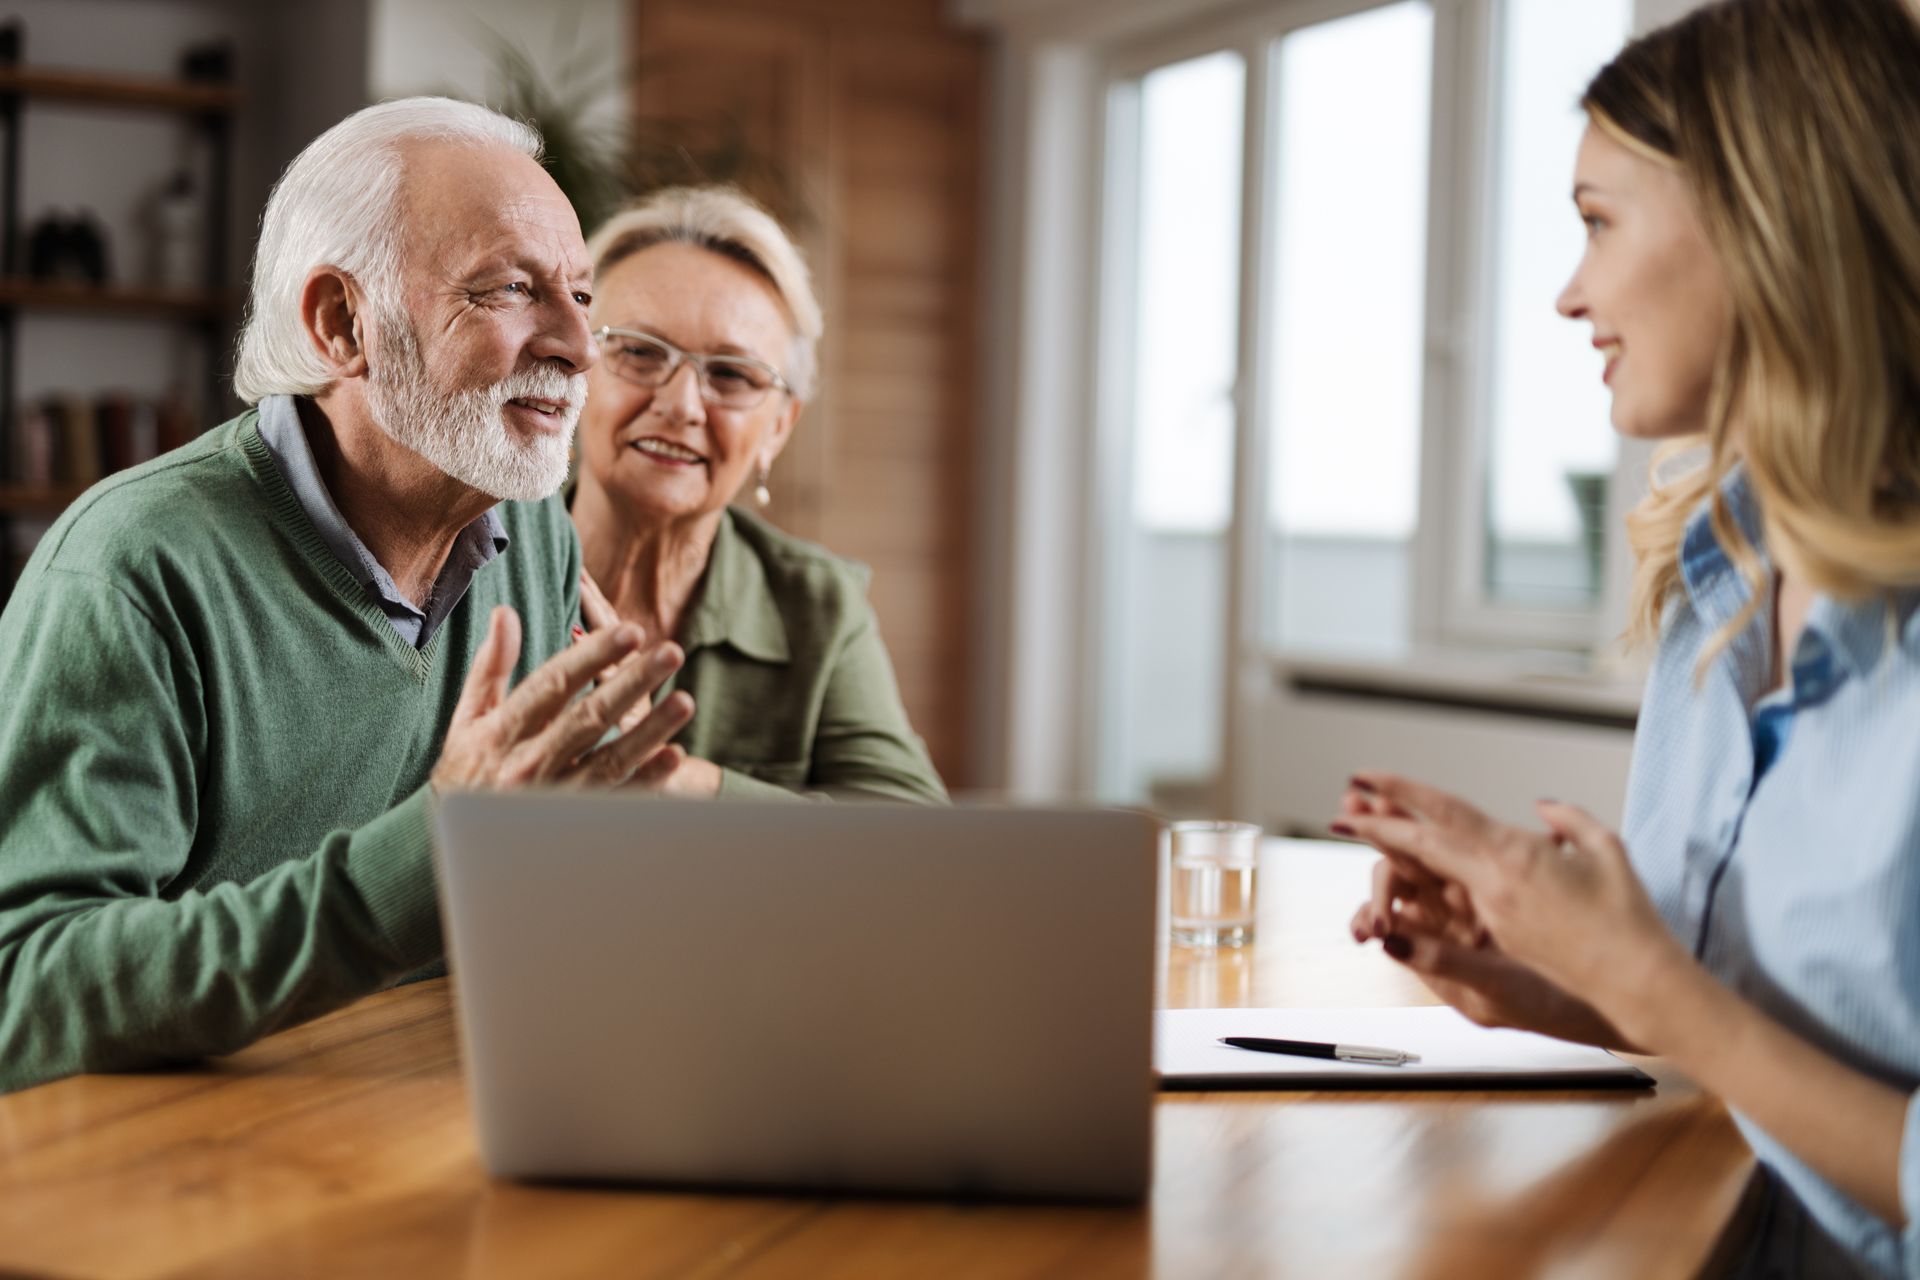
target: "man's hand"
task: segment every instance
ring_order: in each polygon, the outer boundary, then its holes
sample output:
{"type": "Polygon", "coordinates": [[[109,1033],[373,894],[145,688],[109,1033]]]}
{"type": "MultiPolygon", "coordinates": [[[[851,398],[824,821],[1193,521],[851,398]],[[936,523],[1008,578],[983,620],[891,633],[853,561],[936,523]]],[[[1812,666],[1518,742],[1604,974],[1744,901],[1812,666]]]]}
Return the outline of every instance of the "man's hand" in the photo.
{"type": "MultiPolygon", "coordinates": [[[[717,795],[721,780],[721,768],[707,760],[688,756],[679,746],[667,746],[635,774],[634,785],[666,795],[694,798],[710,798],[717,795]]],[[[620,626],[621,620],[616,609],[590,574],[583,570],[580,576],[582,617],[586,627],[580,638],[620,626]]],[[[622,731],[634,728],[645,719],[650,709],[649,699],[643,697],[622,717],[622,731]]],[[[598,678],[604,681],[616,678],[617,668],[603,673],[598,678]]],[[[629,663],[640,661],[643,654],[636,652],[624,660],[629,663]]]]}
{"type": "Polygon", "coordinates": [[[644,650],[640,629],[623,625],[592,633],[539,667],[509,693],[511,674],[521,648],[521,623],[512,608],[498,607],[490,617],[487,635],[475,657],[431,779],[436,790],[508,788],[537,783],[572,783],[612,786],[666,778],[685,758],[666,744],[693,717],[692,699],[677,692],[628,727],[622,719],[680,666],[683,654],[670,642],[644,650]],[[620,736],[597,746],[614,728],[622,728],[620,736]],[[578,695],[604,673],[598,686],[584,696],[578,695]]]}

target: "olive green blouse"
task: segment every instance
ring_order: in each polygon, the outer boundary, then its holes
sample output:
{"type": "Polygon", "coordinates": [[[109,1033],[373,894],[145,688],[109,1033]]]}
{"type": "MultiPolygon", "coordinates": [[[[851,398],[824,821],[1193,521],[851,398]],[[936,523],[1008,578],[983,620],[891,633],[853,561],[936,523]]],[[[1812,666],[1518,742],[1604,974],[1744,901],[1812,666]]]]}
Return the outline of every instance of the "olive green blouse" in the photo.
{"type": "Polygon", "coordinates": [[[932,804],[946,803],[947,795],[921,740],[911,729],[867,593],[868,569],[782,532],[754,515],[731,507],[723,515],[702,580],[677,640],[686,652],[685,664],[661,693],[683,688],[695,699],[695,717],[676,740],[690,753],[722,766],[721,798],[787,798],[808,793],[932,804]]]}

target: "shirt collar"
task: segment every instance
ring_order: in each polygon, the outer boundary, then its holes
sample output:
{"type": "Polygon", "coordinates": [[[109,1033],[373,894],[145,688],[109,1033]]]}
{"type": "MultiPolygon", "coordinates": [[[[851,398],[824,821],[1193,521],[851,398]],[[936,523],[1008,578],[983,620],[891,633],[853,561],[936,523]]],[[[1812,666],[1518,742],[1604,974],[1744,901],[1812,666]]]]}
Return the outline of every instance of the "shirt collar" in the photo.
{"type": "MultiPolygon", "coordinates": [[[[1697,613],[1718,626],[1747,602],[1747,590],[1726,550],[1720,544],[1711,524],[1712,494],[1703,499],[1685,526],[1680,552],[1681,579],[1697,613]]],[[[1735,523],[1764,565],[1768,564],[1759,509],[1743,464],[1736,463],[1719,482],[1718,491],[1735,523]]]]}
{"type": "Polygon", "coordinates": [[[700,596],[683,631],[683,647],[689,651],[703,646],[728,644],[749,657],[771,663],[788,663],[792,654],[785,625],[763,563],[737,526],[735,512],[725,509],[708,560],[700,596]]]}
{"type": "MultiPolygon", "coordinates": [[[[1863,675],[1873,670],[1882,658],[1889,635],[1887,599],[1878,596],[1848,604],[1821,593],[1811,604],[1797,652],[1792,657],[1796,699],[1821,697],[1842,674],[1863,675]]],[[[1682,580],[1696,613],[1712,628],[1726,624],[1746,602],[1749,591],[1711,529],[1710,498],[1702,502],[1686,525],[1680,555],[1682,580]]],[[[1718,486],[1732,517],[1768,571],[1772,565],[1766,549],[1759,504],[1744,465],[1736,463],[1718,486]]],[[[1895,628],[1910,651],[1920,652],[1920,592],[1900,592],[1891,604],[1899,620],[1895,628]]],[[[1756,626],[1768,625],[1765,609],[1753,620],[1756,626]]]]}
{"type": "MultiPolygon", "coordinates": [[[[340,513],[320,475],[293,396],[275,395],[260,400],[258,426],[262,439],[303,511],[330,551],[362,586],[378,595],[384,603],[426,616],[398,590],[397,585],[340,513]]],[[[490,508],[461,531],[449,563],[461,561],[460,571],[468,576],[506,549],[510,540],[497,508],[490,508]]]]}

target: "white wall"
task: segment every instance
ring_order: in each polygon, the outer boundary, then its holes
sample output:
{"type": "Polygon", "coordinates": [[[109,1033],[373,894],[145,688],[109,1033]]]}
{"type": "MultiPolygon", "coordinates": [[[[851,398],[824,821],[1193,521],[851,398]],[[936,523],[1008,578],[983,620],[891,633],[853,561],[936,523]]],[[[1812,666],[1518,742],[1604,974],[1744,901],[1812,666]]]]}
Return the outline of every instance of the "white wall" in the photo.
{"type": "MultiPolygon", "coordinates": [[[[189,133],[178,118],[162,113],[104,110],[29,100],[24,110],[20,194],[21,234],[50,210],[89,209],[106,230],[113,283],[144,283],[147,279],[142,207],[175,168],[191,160],[189,133]]],[[[28,64],[170,77],[180,48],[195,41],[236,35],[233,13],[220,6],[154,0],[20,0],[3,11],[25,23],[24,59],[28,64]]],[[[176,329],[136,320],[107,320],[27,313],[20,322],[17,396],[26,400],[54,391],[120,388],[157,395],[179,380],[197,391],[200,379],[195,348],[181,346],[176,329]]]]}
{"type": "Polygon", "coordinates": [[[1638,0],[1635,8],[1636,30],[1645,32],[1666,24],[1705,4],[1708,0],[1638,0]]]}
{"type": "MultiPolygon", "coordinates": [[[[365,99],[364,0],[329,0],[328,6],[258,5],[235,0],[15,0],[0,6],[0,17],[19,18],[25,25],[24,60],[30,65],[164,77],[176,76],[179,52],[188,45],[222,37],[234,43],[243,104],[234,119],[234,168],[229,206],[228,284],[237,290],[245,281],[260,210],[272,181],[301,145],[365,99]]],[[[149,280],[146,203],[176,168],[205,161],[182,119],[164,113],[105,109],[28,100],[23,128],[20,207],[23,229],[53,207],[90,209],[107,229],[113,282],[134,285],[149,280]]],[[[54,391],[96,392],[113,388],[153,397],[182,382],[197,402],[203,377],[200,349],[179,327],[150,321],[26,313],[21,322],[17,395],[26,399],[54,391]]]]}

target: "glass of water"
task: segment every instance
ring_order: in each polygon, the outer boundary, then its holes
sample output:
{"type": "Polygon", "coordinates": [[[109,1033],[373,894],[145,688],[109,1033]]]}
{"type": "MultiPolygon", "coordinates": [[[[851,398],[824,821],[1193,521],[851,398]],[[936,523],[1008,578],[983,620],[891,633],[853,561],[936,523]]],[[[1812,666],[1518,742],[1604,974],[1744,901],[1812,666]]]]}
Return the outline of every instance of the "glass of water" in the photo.
{"type": "Polygon", "coordinates": [[[1258,825],[1236,822],[1196,821],[1174,823],[1170,828],[1170,924],[1173,943],[1201,947],[1238,947],[1253,941],[1255,925],[1257,858],[1262,831],[1258,825]]]}

